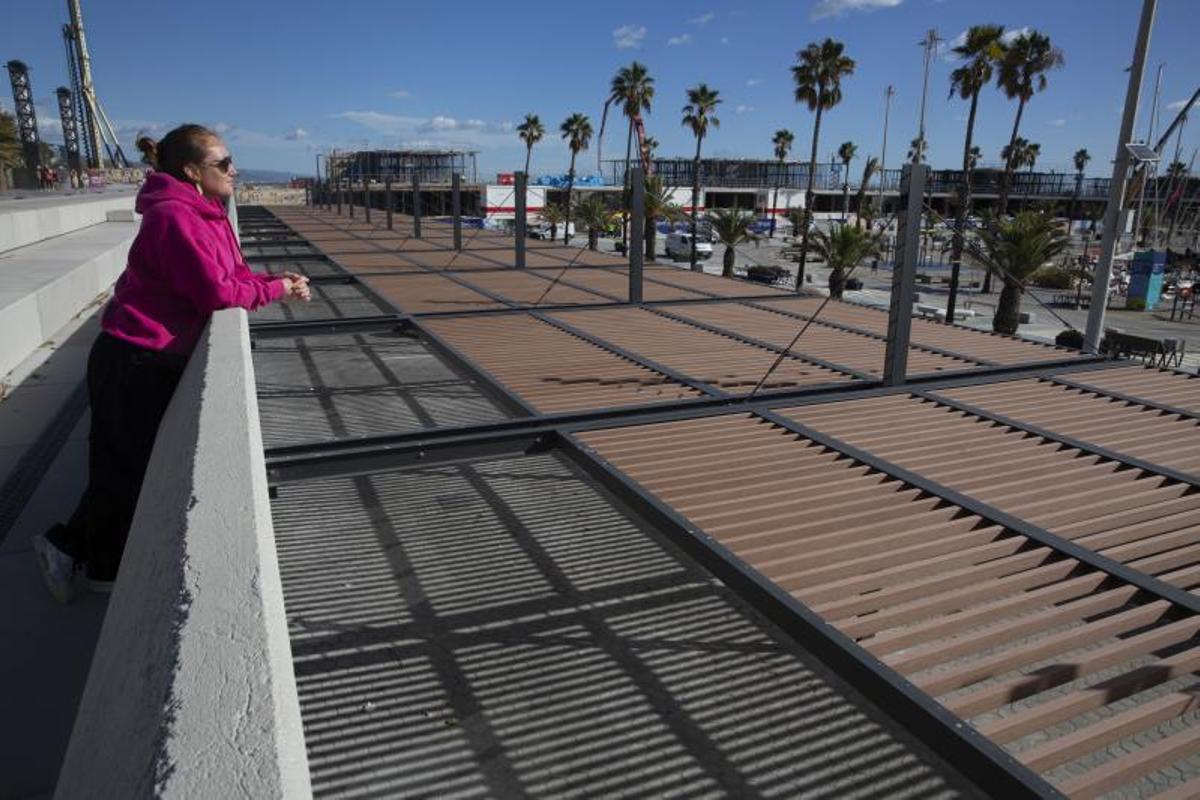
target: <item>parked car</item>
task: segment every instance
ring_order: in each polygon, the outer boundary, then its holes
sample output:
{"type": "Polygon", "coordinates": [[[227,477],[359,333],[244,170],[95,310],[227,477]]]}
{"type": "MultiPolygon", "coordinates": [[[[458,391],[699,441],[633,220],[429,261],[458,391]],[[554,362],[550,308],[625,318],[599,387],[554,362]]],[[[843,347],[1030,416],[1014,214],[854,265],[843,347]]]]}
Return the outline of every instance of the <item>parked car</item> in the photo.
{"type": "MultiPolygon", "coordinates": [[[[666,240],[665,251],[670,258],[677,261],[690,260],[691,256],[691,233],[676,232],[668,235],[666,240]]],[[[713,251],[712,244],[697,235],[696,248],[697,260],[705,260],[711,258],[713,251]]]]}

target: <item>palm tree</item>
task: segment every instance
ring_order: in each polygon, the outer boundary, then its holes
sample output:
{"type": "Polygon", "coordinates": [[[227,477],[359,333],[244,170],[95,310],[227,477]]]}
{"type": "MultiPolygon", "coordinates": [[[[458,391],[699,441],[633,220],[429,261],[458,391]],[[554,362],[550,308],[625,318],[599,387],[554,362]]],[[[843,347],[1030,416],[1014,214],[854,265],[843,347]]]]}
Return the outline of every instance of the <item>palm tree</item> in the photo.
{"type": "Polygon", "coordinates": [[[665,187],[660,176],[646,176],[644,198],[645,220],[645,258],[652,261],[656,254],[657,219],[662,218],[672,222],[682,220],[685,216],[683,210],[672,201],[673,192],[665,187]]]}
{"type": "Polygon", "coordinates": [[[1022,202],[1022,209],[1023,209],[1033,185],[1032,175],[1037,159],[1040,155],[1040,143],[1029,142],[1025,146],[1022,158],[1022,164],[1028,168],[1030,177],[1029,183],[1027,187],[1025,197],[1022,202]]]}
{"type": "Polygon", "coordinates": [[[0,189],[7,189],[9,170],[19,167],[23,164],[22,150],[14,116],[0,110],[0,189]]]}
{"type": "MultiPolygon", "coordinates": [[[[1078,207],[1081,194],[1084,193],[1084,171],[1087,167],[1087,162],[1092,161],[1092,154],[1088,153],[1086,148],[1077,149],[1072,159],[1075,165],[1075,197],[1071,204],[1078,207]]],[[[1075,208],[1070,215],[1073,219],[1075,215],[1075,208]]]]}
{"type": "Polygon", "coordinates": [[[540,213],[541,222],[550,226],[550,240],[553,242],[556,238],[558,226],[564,223],[566,219],[566,213],[563,207],[556,203],[546,203],[543,207],[540,213]]]}
{"type": "MultiPolygon", "coordinates": [[[[1051,43],[1049,37],[1036,31],[1031,31],[1013,39],[1007,46],[997,71],[997,84],[1009,99],[1018,99],[1018,106],[1010,138],[1010,155],[1015,153],[1012,147],[1016,143],[1024,107],[1034,94],[1045,89],[1047,84],[1046,73],[1064,63],[1062,51],[1051,43]]],[[[1007,211],[1008,193],[1013,171],[1017,165],[1007,158],[1001,182],[998,209],[998,213],[1002,215],[1007,211]]]]}
{"type": "Polygon", "coordinates": [[[972,142],[980,91],[992,80],[993,68],[1005,52],[1002,41],[1003,25],[977,25],[970,28],[963,43],[953,49],[953,53],[965,62],[951,73],[950,97],[958,96],[970,102],[963,152],[962,178],[956,210],[951,250],[951,272],[946,319],[947,324],[953,323],[965,236],[966,220],[970,213],[973,172],[981,152],[972,142]]]}
{"type": "Polygon", "coordinates": [[[722,102],[718,91],[709,87],[704,82],[697,86],[687,90],[688,103],[682,109],[682,125],[691,129],[696,139],[696,149],[693,161],[693,182],[691,204],[691,240],[690,263],[693,272],[698,269],[696,246],[697,220],[700,186],[700,167],[701,145],[710,125],[715,128],[719,127],[720,121],[713,114],[717,105],[722,102]]]}
{"type": "Polygon", "coordinates": [[[644,148],[650,159],[653,160],[659,143],[656,138],[650,136],[646,136],[643,142],[644,148]]]}
{"type": "Polygon", "coordinates": [[[809,110],[815,113],[805,200],[805,212],[806,222],[803,227],[796,288],[799,292],[803,287],[805,267],[809,240],[809,232],[814,196],[813,190],[818,152],[820,127],[823,112],[836,106],[842,100],[841,81],[843,77],[853,74],[856,65],[854,60],[844,55],[844,45],[829,38],[820,43],[811,43],[797,54],[798,63],[791,67],[795,88],[794,95],[796,102],[806,104],[809,110]]]}
{"type": "Polygon", "coordinates": [[[617,214],[606,206],[603,197],[595,193],[590,193],[587,197],[577,202],[574,207],[574,213],[579,222],[587,231],[589,250],[597,250],[598,236],[607,229],[617,214]]]}
{"type": "MultiPolygon", "coordinates": [[[[635,122],[640,124],[642,111],[649,112],[654,95],[654,79],[650,77],[647,68],[635,60],[628,67],[620,68],[610,83],[610,92],[605,104],[601,127],[601,138],[604,130],[609,105],[614,102],[620,104],[623,113],[628,120],[627,145],[625,159],[625,177],[622,181],[628,194],[631,151],[635,122]]],[[[626,225],[622,224],[622,242],[626,244],[626,225]]]]}
{"type": "Polygon", "coordinates": [[[880,236],[850,225],[841,225],[829,232],[817,230],[814,235],[815,248],[830,268],[829,283],[830,295],[836,299],[841,299],[847,274],[866,258],[880,253],[880,236]]]}
{"type": "Polygon", "coordinates": [[[880,162],[878,158],[871,156],[866,159],[860,184],[856,194],[855,206],[856,210],[856,227],[861,229],[863,220],[873,215],[865,213],[866,191],[871,179],[880,170],[880,162]]]}
{"type": "Polygon", "coordinates": [[[778,168],[775,181],[774,196],[770,217],[770,223],[769,238],[773,238],[776,225],[779,190],[785,161],[794,142],[794,134],[786,129],[778,129],[771,140],[774,147],[774,154],[778,162],[778,168]]]}
{"type": "Polygon", "coordinates": [[[910,146],[906,157],[906,161],[914,163],[924,163],[926,158],[927,145],[927,141],[921,137],[917,137],[910,142],[910,146]]]}
{"type": "Polygon", "coordinates": [[[1054,260],[1067,249],[1068,239],[1050,215],[1039,212],[1023,211],[1012,218],[996,217],[980,232],[984,250],[992,265],[1003,270],[1001,274],[1003,285],[993,323],[993,330],[999,333],[1016,334],[1019,322],[1020,300],[1026,280],[1045,264],[1054,260]]]}
{"type": "Polygon", "coordinates": [[[857,146],[851,141],[846,141],[840,145],[838,151],[838,157],[843,166],[843,177],[844,181],[843,192],[843,224],[846,220],[849,212],[849,170],[850,164],[857,154],[857,146]]]}
{"type": "Polygon", "coordinates": [[[538,116],[533,114],[526,114],[523,122],[517,128],[519,138],[526,144],[527,154],[525,165],[525,173],[528,177],[532,147],[544,137],[545,129],[538,116]]]}
{"type": "Polygon", "coordinates": [[[562,138],[567,140],[571,155],[570,167],[568,174],[568,183],[566,204],[568,209],[564,223],[564,244],[568,244],[570,236],[570,212],[575,174],[575,164],[578,153],[588,148],[593,131],[589,120],[587,116],[577,112],[572,114],[564,121],[560,127],[562,138]]]}
{"type": "Polygon", "coordinates": [[[753,241],[757,243],[758,237],[749,230],[756,216],[751,210],[734,207],[729,209],[719,208],[710,212],[708,216],[718,242],[725,245],[722,276],[733,277],[735,257],[735,248],[742,243],[753,241]]]}

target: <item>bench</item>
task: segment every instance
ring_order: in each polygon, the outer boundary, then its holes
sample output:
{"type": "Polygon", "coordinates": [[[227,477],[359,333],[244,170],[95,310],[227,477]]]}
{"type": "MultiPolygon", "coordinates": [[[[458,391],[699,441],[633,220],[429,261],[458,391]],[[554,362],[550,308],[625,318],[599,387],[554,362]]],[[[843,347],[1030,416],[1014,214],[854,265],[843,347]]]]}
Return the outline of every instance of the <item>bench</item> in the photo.
{"type": "Polygon", "coordinates": [[[1103,345],[1104,352],[1114,358],[1123,357],[1136,358],[1151,366],[1164,367],[1180,367],[1185,354],[1186,341],[1174,339],[1158,339],[1126,333],[1115,329],[1106,329],[1103,345]]]}

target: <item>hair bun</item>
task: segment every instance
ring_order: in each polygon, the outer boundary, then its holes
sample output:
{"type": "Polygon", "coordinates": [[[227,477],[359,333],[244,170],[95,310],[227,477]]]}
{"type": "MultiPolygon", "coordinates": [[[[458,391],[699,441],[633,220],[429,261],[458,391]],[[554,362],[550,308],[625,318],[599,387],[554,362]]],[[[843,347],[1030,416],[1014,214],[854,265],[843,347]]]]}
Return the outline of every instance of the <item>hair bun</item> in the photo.
{"type": "Polygon", "coordinates": [[[143,153],[143,162],[152,167],[156,167],[158,162],[157,143],[154,139],[147,135],[143,134],[138,136],[135,142],[135,146],[143,153]]]}

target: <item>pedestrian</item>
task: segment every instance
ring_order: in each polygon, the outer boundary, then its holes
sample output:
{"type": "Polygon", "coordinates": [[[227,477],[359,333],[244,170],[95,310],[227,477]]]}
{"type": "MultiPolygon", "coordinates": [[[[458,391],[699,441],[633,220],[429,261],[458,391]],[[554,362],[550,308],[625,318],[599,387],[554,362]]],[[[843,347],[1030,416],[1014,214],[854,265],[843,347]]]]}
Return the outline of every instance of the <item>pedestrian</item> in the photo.
{"type": "Polygon", "coordinates": [[[276,276],[254,274],[243,259],[223,204],[233,193],[237,170],[220,136],[201,126],[188,124],[173,129],[159,142],[140,136],[138,146],[155,169],[137,195],[136,209],[143,217],[124,270],[102,315],[101,331],[91,349],[86,373],[91,411],[88,484],[81,501],[66,524],[59,524],[33,540],[37,563],[52,594],[66,604],[83,588],[109,592],[115,579],[158,427],[189,357],[214,311],[234,307],[252,310],[281,299],[309,300],[307,279],[291,272],[276,276]]]}

